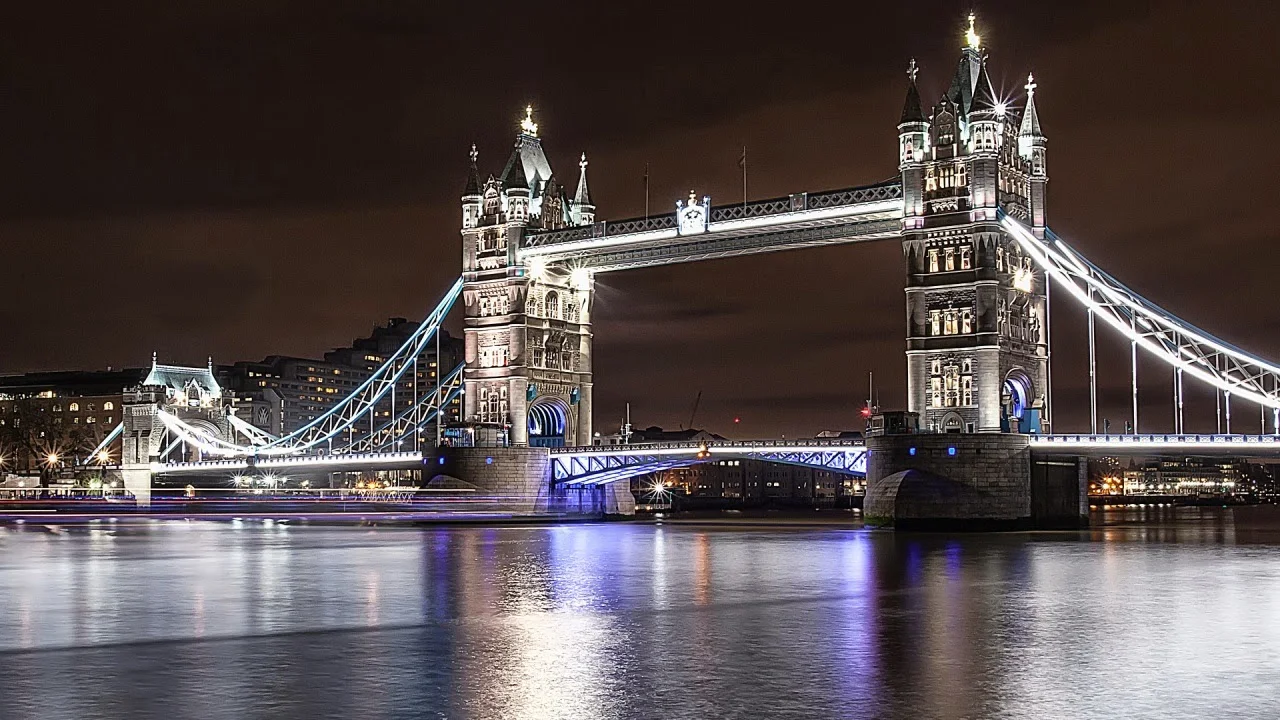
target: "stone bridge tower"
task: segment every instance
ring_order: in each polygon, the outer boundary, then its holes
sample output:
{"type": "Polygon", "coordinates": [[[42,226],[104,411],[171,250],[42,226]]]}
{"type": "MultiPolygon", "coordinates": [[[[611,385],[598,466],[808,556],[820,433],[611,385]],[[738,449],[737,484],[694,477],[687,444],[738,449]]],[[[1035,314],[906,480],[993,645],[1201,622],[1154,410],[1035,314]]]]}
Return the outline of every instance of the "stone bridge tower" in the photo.
{"type": "Polygon", "coordinates": [[[1048,431],[1048,337],[1046,279],[998,224],[1003,212],[1043,234],[1045,225],[1045,141],[1034,102],[1034,83],[1028,82],[1028,97],[1021,115],[998,99],[987,73],[987,56],[970,16],[962,58],[948,89],[928,114],[923,108],[916,82],[917,66],[911,61],[909,89],[899,126],[900,156],[905,212],[902,246],[906,257],[908,409],[919,414],[922,428],[943,432],[1048,431]]]}
{"type": "Polygon", "coordinates": [[[529,107],[521,124],[514,148],[500,176],[481,181],[473,146],[469,178],[462,199],[463,299],[465,310],[464,422],[475,429],[477,443],[504,441],[516,446],[549,446],[590,444],[592,433],[591,313],[594,279],[588,271],[560,263],[524,262],[519,253],[528,233],[594,223],[595,211],[586,182],[586,157],[581,157],[577,191],[571,197],[552,173],[529,107]]]}
{"type": "MultiPolygon", "coordinates": [[[[173,440],[160,416],[161,411],[175,416],[212,437],[228,441],[234,436],[228,418],[230,401],[214,377],[212,362],[204,369],[157,364],[155,356],[148,376],[138,386],[125,389],[122,404],[122,437],[121,474],[125,488],[134,495],[139,506],[149,506],[152,481],[151,464],[159,461],[173,440]]],[[[175,453],[181,453],[185,461],[203,460],[201,449],[183,444],[169,451],[169,457],[176,459],[175,453]]]]}

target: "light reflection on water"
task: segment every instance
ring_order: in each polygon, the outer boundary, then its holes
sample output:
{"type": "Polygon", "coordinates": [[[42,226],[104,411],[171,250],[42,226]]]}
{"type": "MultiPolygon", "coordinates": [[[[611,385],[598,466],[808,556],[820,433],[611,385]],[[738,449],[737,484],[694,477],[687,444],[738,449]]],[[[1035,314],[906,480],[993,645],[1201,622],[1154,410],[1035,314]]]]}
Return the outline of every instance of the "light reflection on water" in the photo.
{"type": "Polygon", "coordinates": [[[614,524],[488,528],[370,529],[227,523],[100,524],[56,533],[37,527],[0,529],[0,718],[651,718],[770,717],[774,718],[1280,717],[1280,509],[1133,509],[1098,515],[1105,525],[1087,533],[946,536],[880,533],[838,528],[614,524]]]}

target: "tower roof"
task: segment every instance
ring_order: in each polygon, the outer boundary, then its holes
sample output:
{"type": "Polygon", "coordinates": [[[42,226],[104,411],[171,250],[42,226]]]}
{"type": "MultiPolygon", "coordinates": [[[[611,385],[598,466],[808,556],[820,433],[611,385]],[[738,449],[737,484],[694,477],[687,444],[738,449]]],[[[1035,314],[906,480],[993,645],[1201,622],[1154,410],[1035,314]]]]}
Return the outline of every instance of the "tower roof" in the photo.
{"type": "Polygon", "coordinates": [[[536,184],[530,176],[523,162],[519,146],[517,146],[502,173],[501,180],[504,189],[515,189],[519,188],[529,190],[536,184]]]}
{"type": "Polygon", "coordinates": [[[901,118],[899,124],[918,122],[925,122],[925,117],[923,112],[922,105],[916,82],[916,77],[918,70],[916,62],[913,58],[908,68],[909,85],[901,118]]]}
{"type": "Polygon", "coordinates": [[[986,65],[983,61],[979,67],[970,109],[971,112],[993,111],[997,109],[997,104],[992,86],[986,70],[986,65]]]}
{"type": "Polygon", "coordinates": [[[478,153],[474,144],[472,144],[469,156],[470,162],[468,179],[463,194],[465,196],[475,196],[480,195],[480,182],[477,164],[478,153]]]}
{"type": "Polygon", "coordinates": [[[968,17],[968,29],[965,35],[965,44],[957,70],[947,93],[952,102],[959,107],[961,113],[967,116],[971,109],[974,95],[977,90],[978,79],[984,64],[983,52],[980,37],[976,31],[975,24],[976,16],[971,12],[968,17]]]}
{"type": "Polygon", "coordinates": [[[1032,74],[1029,74],[1026,87],[1027,93],[1027,102],[1022,119],[1019,134],[1023,136],[1043,137],[1040,121],[1034,99],[1035,90],[1037,85],[1032,74]]]}
{"type": "Polygon", "coordinates": [[[574,202],[579,206],[590,205],[593,204],[590,197],[586,171],[588,163],[584,152],[579,163],[580,169],[580,176],[574,202]]]}

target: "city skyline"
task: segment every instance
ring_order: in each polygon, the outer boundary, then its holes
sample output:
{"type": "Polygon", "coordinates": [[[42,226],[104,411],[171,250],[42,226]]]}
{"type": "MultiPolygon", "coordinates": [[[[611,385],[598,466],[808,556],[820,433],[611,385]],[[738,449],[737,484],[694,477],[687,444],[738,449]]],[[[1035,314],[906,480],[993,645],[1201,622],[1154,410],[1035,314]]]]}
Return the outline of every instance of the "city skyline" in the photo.
{"type": "MultiPolygon", "coordinates": [[[[922,96],[930,104],[952,73],[965,10],[958,6],[876,39],[856,58],[836,59],[783,91],[770,90],[782,68],[746,71],[742,49],[716,57],[735,35],[721,26],[698,48],[645,48],[667,68],[686,50],[707,72],[644,70],[629,82],[659,89],[649,102],[614,97],[600,84],[602,69],[552,53],[539,76],[468,88],[434,85],[419,67],[367,110],[329,107],[378,88],[358,88],[359,74],[414,55],[428,27],[364,15],[348,31],[381,50],[333,88],[295,85],[274,105],[266,100],[271,81],[301,77],[293,65],[184,66],[129,78],[134,84],[185,71],[205,81],[251,77],[263,85],[162,88],[172,102],[143,107],[140,125],[203,131],[210,147],[175,136],[97,147],[70,178],[56,176],[72,154],[35,159],[41,143],[12,143],[4,222],[18,265],[49,270],[14,278],[16,300],[0,312],[11,335],[0,361],[3,372],[139,364],[152,349],[179,360],[276,354],[312,355],[384,316],[422,314],[456,271],[458,206],[469,144],[480,145],[481,166],[496,173],[526,100],[535,102],[545,144],[556,167],[567,168],[586,150],[600,219],[641,215],[645,163],[651,168],[651,213],[671,212],[691,186],[720,204],[741,199],[740,147],[750,147],[752,199],[878,181],[895,173],[894,131],[911,56],[920,60],[922,96]],[[461,101],[457,113],[432,112],[422,94],[430,87],[461,101]],[[346,147],[340,140],[361,125],[395,132],[346,147]],[[287,119],[254,136],[249,121],[283,107],[287,119]],[[217,150],[246,139],[259,156],[234,152],[220,165],[217,150]],[[238,100],[241,105],[201,114],[199,101],[238,100]],[[364,251],[373,234],[388,238],[382,253],[364,251]],[[112,304],[85,305],[103,291],[120,293],[112,304]],[[91,284],[96,272],[113,276],[120,286],[91,284]],[[324,169],[347,171],[343,180],[311,176],[324,169]],[[49,297],[47,275],[68,280],[49,297]],[[274,317],[307,317],[285,328],[274,317]],[[286,143],[287,128],[303,136],[286,143]]],[[[1252,80],[1276,64],[1243,41],[1222,49],[1220,33],[1249,32],[1247,4],[1210,14],[1155,4],[1144,14],[1088,5],[1058,14],[1051,26],[1033,13],[994,3],[979,8],[981,28],[1004,76],[991,79],[1019,105],[1026,70],[1042,84],[1037,97],[1052,157],[1049,225],[1160,304],[1263,356],[1276,354],[1262,293],[1278,265],[1266,250],[1265,186],[1243,182],[1252,166],[1276,162],[1276,151],[1259,140],[1275,91],[1252,80]],[[1230,191],[1231,222],[1201,198],[1230,191]],[[1219,282],[1246,289],[1239,303],[1222,303],[1219,282]],[[1127,61],[1145,54],[1167,59],[1162,66],[1140,66],[1127,61]]],[[[697,393],[704,394],[697,424],[722,433],[736,416],[745,437],[855,427],[869,369],[875,371],[884,406],[905,405],[900,246],[885,242],[605,275],[596,282],[596,429],[608,432],[628,399],[636,416],[670,428],[684,423],[697,393]]],[[[1055,329],[1055,400],[1075,413],[1057,419],[1079,429],[1087,411],[1082,312],[1069,307],[1055,329]]],[[[263,18],[248,15],[186,18],[187,31],[212,43],[263,18]]],[[[1127,414],[1128,372],[1103,373],[1103,412],[1118,430],[1127,414]]],[[[1144,410],[1168,406],[1167,371],[1144,364],[1144,410]]],[[[122,122],[137,97],[101,92],[105,121],[122,122]]],[[[33,139],[32,113],[58,113],[56,106],[17,108],[15,139],[33,139]]],[[[339,13],[308,18],[300,43],[352,18],[339,13]]],[[[1103,340],[1103,369],[1127,365],[1127,346],[1103,340]]],[[[21,90],[34,65],[14,61],[6,85],[21,90]]],[[[1212,394],[1203,392],[1209,415],[1189,409],[1188,428],[1212,424],[1212,394]]],[[[74,149],[94,126],[70,124],[65,135],[74,149]]],[[[105,61],[137,63],[135,49],[105,61]]],[[[795,67],[811,67],[797,42],[795,67]]],[[[163,28],[132,28],[146,40],[163,28]]],[[[272,22],[288,24],[288,2],[272,22]]],[[[255,39],[242,52],[267,53],[255,39]]]]}

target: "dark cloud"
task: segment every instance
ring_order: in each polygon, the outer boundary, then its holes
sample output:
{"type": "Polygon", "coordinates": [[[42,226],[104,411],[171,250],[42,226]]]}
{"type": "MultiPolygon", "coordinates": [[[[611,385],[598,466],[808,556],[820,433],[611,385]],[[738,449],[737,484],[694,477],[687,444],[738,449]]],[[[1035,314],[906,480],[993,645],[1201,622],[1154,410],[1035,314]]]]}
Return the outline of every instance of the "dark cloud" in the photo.
{"type": "MultiPolygon", "coordinates": [[[[182,3],[147,0],[125,4],[29,4],[8,9],[0,49],[0,266],[6,293],[0,309],[0,372],[143,363],[153,348],[179,361],[252,358],[271,353],[315,354],[363,333],[388,315],[422,316],[458,271],[458,200],[468,144],[478,143],[485,172],[501,170],[521,106],[534,101],[554,167],[572,169],[579,151],[590,153],[593,191],[604,219],[643,213],[642,168],[651,165],[651,207],[665,211],[692,187],[723,200],[741,197],[737,153],[750,146],[752,195],[760,197],[880,181],[895,174],[895,138],[908,58],[919,58],[927,101],[942,91],[957,60],[960,23],[970,3],[850,3],[757,11],[740,3],[471,4],[449,8],[413,1],[192,0],[182,3]]],[[[1046,4],[995,0],[979,7],[997,85],[1017,100],[1028,69],[1036,70],[1041,113],[1050,142],[1051,225],[1093,259],[1152,299],[1250,350],[1280,357],[1269,292],[1280,265],[1270,211],[1280,147],[1269,141],[1271,118],[1280,107],[1274,32],[1280,12],[1269,3],[1088,2],[1046,4]]],[[[628,400],[642,423],[682,424],[702,390],[698,422],[724,431],[740,415],[739,434],[793,434],[858,424],[855,414],[871,370],[888,406],[904,401],[902,260],[891,242],[792,252],[602,276],[595,324],[597,425],[607,430],[628,400]]],[[[1088,422],[1084,315],[1060,298],[1055,305],[1055,378],[1061,427],[1088,422]]],[[[1107,339],[1099,345],[1105,415],[1128,415],[1128,345],[1107,339]]],[[[1143,417],[1169,416],[1168,372],[1143,361],[1143,417]]],[[[1196,422],[1214,418],[1213,396],[1195,397],[1196,422]]]]}

